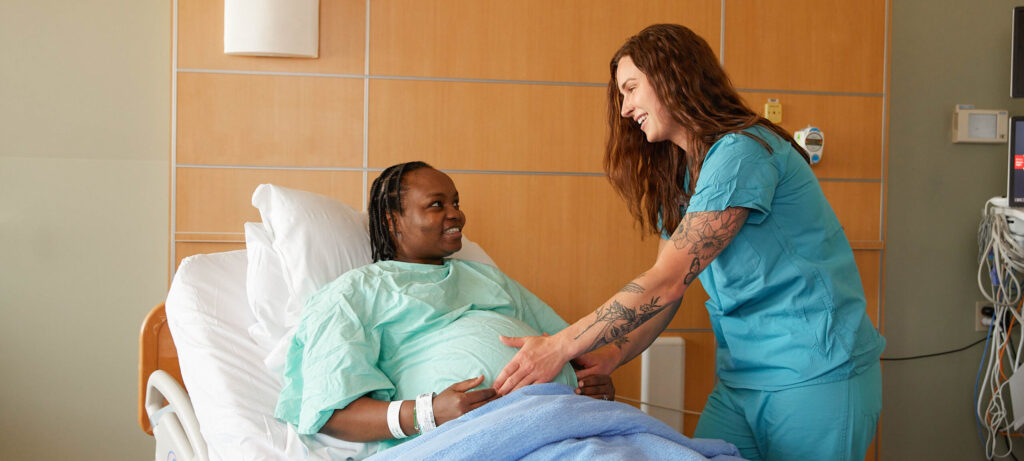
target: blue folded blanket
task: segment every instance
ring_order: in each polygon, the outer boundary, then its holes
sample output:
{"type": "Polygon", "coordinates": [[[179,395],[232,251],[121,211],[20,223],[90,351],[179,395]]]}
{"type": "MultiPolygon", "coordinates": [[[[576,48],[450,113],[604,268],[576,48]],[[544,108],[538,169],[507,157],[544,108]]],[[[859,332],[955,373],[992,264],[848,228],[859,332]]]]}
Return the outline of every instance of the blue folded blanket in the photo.
{"type": "Polygon", "coordinates": [[[565,385],[553,383],[528,386],[494,401],[443,425],[431,432],[373,456],[369,460],[390,460],[399,459],[432,460],[524,459],[531,460],[583,460],[590,461],[602,459],[659,460],[741,460],[735,446],[720,440],[688,438],[652,417],[629,405],[579,396],[565,385]]]}

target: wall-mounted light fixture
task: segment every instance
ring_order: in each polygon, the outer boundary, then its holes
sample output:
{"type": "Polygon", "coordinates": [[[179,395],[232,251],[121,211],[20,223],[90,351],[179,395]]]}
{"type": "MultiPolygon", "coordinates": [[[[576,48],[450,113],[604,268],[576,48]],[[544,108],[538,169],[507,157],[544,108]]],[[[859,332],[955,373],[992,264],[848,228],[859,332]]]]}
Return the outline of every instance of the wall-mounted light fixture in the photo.
{"type": "Polygon", "coordinates": [[[317,58],[318,54],[319,16],[319,0],[224,0],[224,53],[232,55],[317,58]]]}

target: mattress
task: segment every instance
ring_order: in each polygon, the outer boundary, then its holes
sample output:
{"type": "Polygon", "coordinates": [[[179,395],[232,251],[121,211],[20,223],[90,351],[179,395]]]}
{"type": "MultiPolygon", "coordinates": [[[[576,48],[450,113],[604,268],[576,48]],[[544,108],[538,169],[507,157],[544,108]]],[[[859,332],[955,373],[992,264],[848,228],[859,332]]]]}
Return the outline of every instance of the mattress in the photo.
{"type": "Polygon", "coordinates": [[[270,351],[259,346],[247,332],[256,321],[246,299],[246,275],[247,259],[245,249],[231,252],[196,255],[183,260],[173,280],[166,302],[168,324],[178,352],[182,379],[191,399],[202,434],[208,445],[210,460],[306,460],[361,459],[375,451],[376,444],[349,443],[324,436],[300,436],[289,426],[272,416],[281,385],[280,381],[263,362],[270,351]]]}

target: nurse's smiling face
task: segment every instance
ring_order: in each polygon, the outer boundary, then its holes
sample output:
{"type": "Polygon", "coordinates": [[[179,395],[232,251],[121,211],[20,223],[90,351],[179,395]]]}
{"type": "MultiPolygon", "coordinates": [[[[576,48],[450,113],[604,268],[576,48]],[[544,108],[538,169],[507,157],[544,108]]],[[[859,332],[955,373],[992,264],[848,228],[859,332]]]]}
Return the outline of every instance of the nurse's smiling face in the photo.
{"type": "Polygon", "coordinates": [[[426,264],[442,264],[444,259],[462,248],[462,229],[465,224],[465,216],[459,208],[459,195],[453,181],[445,174],[433,168],[420,168],[405,174],[402,180],[403,189],[402,198],[402,214],[394,217],[393,237],[396,247],[396,260],[406,262],[426,264]]]}
{"type": "Polygon", "coordinates": [[[620,58],[617,64],[616,75],[616,80],[622,99],[620,116],[634,120],[645,135],[649,144],[669,140],[685,149],[688,145],[686,132],[664,106],[658,96],[656,91],[645,74],[635,65],[631,57],[627,55],[620,58]]]}

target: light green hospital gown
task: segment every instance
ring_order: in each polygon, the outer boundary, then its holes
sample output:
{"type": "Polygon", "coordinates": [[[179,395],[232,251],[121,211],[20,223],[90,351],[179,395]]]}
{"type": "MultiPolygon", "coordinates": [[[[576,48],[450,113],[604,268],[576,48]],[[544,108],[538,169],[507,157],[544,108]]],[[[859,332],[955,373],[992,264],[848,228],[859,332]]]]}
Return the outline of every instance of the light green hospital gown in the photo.
{"type": "MultiPolygon", "coordinates": [[[[283,378],[284,388],[278,400],[275,416],[294,425],[301,434],[316,434],[334,412],[364,395],[383,401],[415,399],[420,393],[441,392],[454,383],[482,375],[486,377],[479,388],[490,387],[499,372],[518,351],[501,343],[498,335],[520,336],[556,333],[568,325],[551,308],[519,284],[492,266],[459,260],[446,260],[443,265],[432,265],[384,261],[350,271],[323,288],[308,300],[288,352],[283,378]]],[[[576,388],[575,372],[567,364],[555,380],[576,388]]]]}

